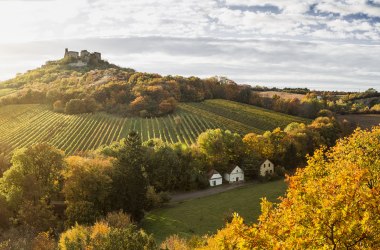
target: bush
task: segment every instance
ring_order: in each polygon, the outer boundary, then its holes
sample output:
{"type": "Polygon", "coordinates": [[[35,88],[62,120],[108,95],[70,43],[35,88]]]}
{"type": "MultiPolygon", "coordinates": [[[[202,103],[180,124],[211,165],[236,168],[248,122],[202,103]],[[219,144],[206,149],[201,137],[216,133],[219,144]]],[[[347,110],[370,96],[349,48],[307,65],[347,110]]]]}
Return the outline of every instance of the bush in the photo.
{"type": "Polygon", "coordinates": [[[92,227],[85,227],[77,224],[77,225],[61,234],[59,242],[59,246],[61,250],[82,249],[97,249],[132,250],[156,249],[157,248],[154,240],[152,236],[148,235],[142,230],[138,230],[136,226],[132,224],[122,228],[112,227],[105,221],[95,223],[92,227]]]}
{"type": "Polygon", "coordinates": [[[160,247],[161,249],[170,250],[190,250],[190,248],[185,240],[181,238],[177,235],[172,235],[167,238],[166,238],[164,242],[162,242],[160,247]]]}
{"type": "Polygon", "coordinates": [[[64,112],[65,108],[65,107],[62,101],[60,100],[58,100],[54,102],[53,105],[53,111],[56,112],[60,113],[64,112]]]}

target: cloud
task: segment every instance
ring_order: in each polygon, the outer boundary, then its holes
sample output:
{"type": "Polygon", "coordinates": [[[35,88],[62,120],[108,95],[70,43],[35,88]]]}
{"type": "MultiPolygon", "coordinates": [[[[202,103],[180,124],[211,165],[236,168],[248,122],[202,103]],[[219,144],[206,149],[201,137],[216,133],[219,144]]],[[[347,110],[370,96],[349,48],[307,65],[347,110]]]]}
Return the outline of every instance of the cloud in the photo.
{"type": "Polygon", "coordinates": [[[15,73],[40,65],[46,60],[62,56],[62,49],[67,47],[79,50],[83,48],[103,52],[110,61],[141,70],[165,74],[206,75],[220,74],[229,76],[241,82],[254,82],[261,81],[273,84],[281,82],[289,83],[294,82],[313,84],[321,84],[331,82],[338,84],[378,83],[380,61],[375,56],[379,55],[380,35],[380,0],[374,0],[213,0],[79,0],[56,0],[36,1],[32,0],[0,1],[0,78],[9,77],[15,73]]]}
{"type": "Polygon", "coordinates": [[[297,37],[302,36],[308,39],[332,39],[335,34],[344,39],[373,40],[380,41],[380,33],[376,25],[380,22],[380,8],[376,0],[371,1],[365,0],[318,1],[314,0],[284,0],[280,1],[268,0],[196,0],[192,1],[178,0],[130,0],[126,1],[116,0],[71,0],[29,1],[0,1],[0,33],[3,42],[8,41],[24,41],[97,37],[167,36],[184,37],[214,37],[223,38],[227,36],[245,38],[257,38],[262,36],[277,37],[297,37]],[[335,21],[344,21],[349,23],[340,29],[332,29],[335,21]],[[320,34],[334,34],[331,36],[317,36],[320,34]]]}
{"type": "Polygon", "coordinates": [[[6,73],[12,68],[25,70],[37,67],[47,60],[56,59],[63,57],[63,48],[67,47],[74,50],[80,50],[85,48],[91,51],[101,51],[103,57],[113,63],[126,67],[131,67],[144,72],[154,72],[162,74],[208,77],[215,75],[222,75],[227,76],[240,83],[257,84],[264,84],[281,87],[290,86],[299,86],[322,89],[335,89],[356,90],[379,86],[380,73],[378,69],[380,46],[346,43],[309,42],[292,40],[244,39],[185,38],[142,37],[140,38],[125,38],[66,40],[59,41],[39,42],[24,44],[13,44],[0,48],[0,78],[11,77],[6,73]]]}

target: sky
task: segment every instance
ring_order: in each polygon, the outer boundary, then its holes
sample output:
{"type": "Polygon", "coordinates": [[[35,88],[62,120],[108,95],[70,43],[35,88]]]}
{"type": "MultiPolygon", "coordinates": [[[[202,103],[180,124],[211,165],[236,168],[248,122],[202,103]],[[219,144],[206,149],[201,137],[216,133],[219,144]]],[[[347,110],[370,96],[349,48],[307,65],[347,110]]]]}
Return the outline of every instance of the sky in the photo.
{"type": "Polygon", "coordinates": [[[314,89],[363,91],[371,87],[380,90],[380,0],[215,0],[13,0],[0,0],[0,80],[5,80],[25,71],[41,66],[45,61],[59,59],[63,56],[65,47],[75,51],[85,50],[102,52],[102,58],[121,66],[133,68],[138,71],[157,73],[164,75],[177,75],[206,77],[218,75],[227,77],[239,83],[245,84],[284,87],[306,87],[314,89]]]}

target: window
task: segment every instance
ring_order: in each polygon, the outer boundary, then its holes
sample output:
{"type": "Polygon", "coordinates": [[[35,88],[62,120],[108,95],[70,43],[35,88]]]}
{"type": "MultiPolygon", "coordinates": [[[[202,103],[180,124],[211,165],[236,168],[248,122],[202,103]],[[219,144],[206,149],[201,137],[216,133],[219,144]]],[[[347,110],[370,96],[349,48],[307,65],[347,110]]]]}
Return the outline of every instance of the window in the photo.
{"type": "Polygon", "coordinates": [[[271,175],[272,174],[272,170],[270,170],[271,175]]]}

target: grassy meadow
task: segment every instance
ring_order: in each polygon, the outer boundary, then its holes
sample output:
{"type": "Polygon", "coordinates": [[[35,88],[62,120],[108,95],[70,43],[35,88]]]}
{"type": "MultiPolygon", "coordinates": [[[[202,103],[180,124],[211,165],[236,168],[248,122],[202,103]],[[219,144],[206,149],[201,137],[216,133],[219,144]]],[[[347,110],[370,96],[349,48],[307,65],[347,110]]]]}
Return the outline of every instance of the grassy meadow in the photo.
{"type": "Polygon", "coordinates": [[[247,223],[255,222],[260,214],[260,202],[262,197],[266,197],[270,201],[275,202],[279,196],[283,196],[286,190],[287,186],[284,180],[280,180],[261,184],[251,183],[245,186],[218,194],[186,201],[166,206],[166,207],[154,210],[146,215],[142,223],[142,227],[148,232],[153,234],[158,241],[162,241],[168,236],[172,234],[177,234],[183,237],[188,237],[195,234],[202,235],[209,233],[215,233],[217,229],[222,228],[225,223],[225,219],[229,217],[233,212],[237,212],[244,218],[247,223]]]}

